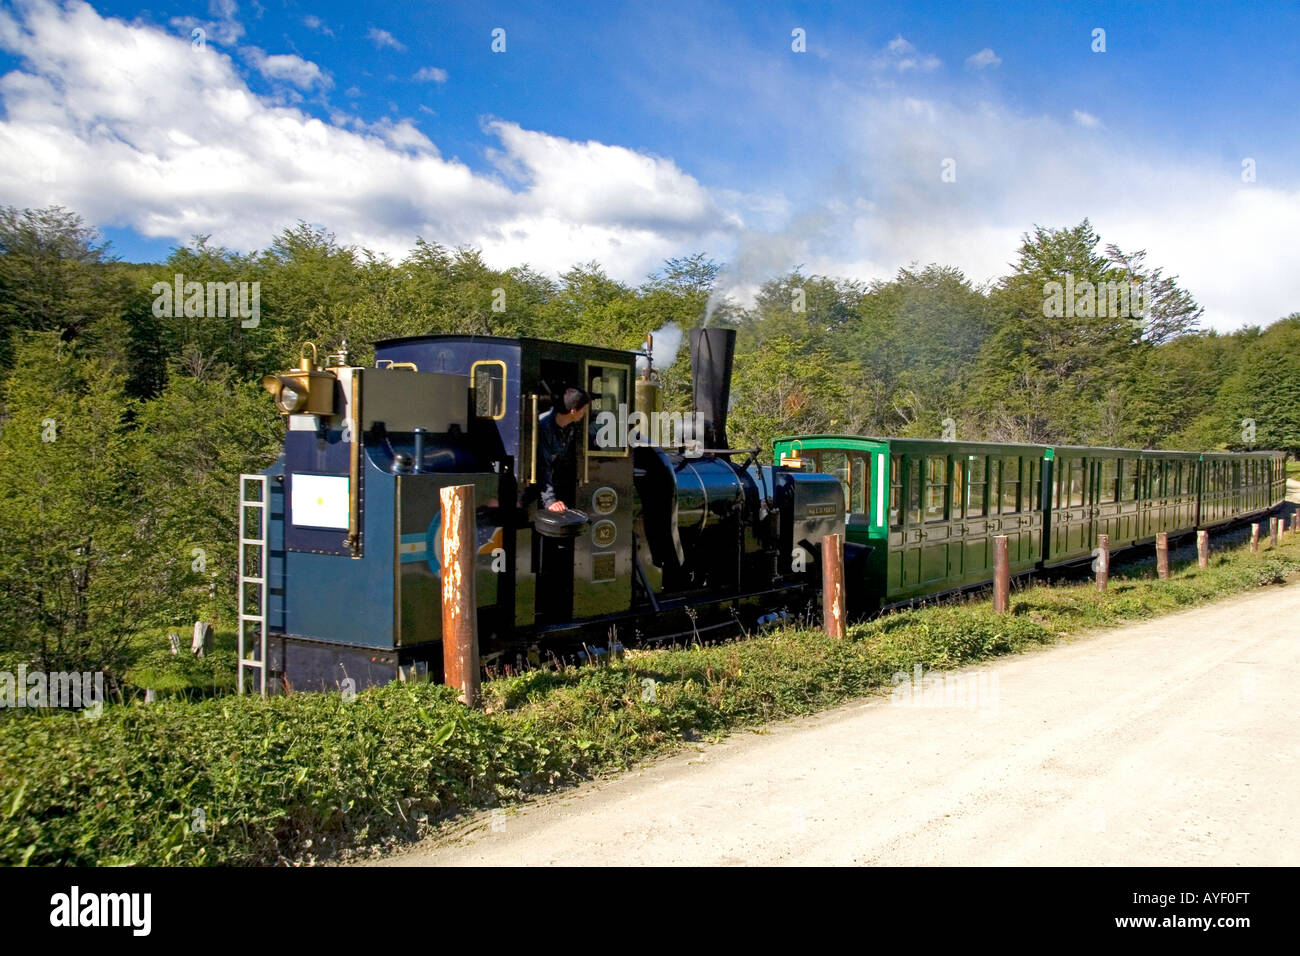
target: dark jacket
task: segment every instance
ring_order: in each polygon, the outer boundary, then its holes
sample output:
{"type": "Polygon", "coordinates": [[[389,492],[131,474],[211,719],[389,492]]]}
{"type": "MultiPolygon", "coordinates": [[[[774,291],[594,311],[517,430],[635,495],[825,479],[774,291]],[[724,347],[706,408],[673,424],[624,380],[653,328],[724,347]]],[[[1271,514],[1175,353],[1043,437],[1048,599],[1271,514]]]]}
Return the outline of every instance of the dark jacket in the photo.
{"type": "Polygon", "coordinates": [[[560,500],[570,507],[574,507],[577,489],[578,442],[583,434],[583,421],[576,421],[563,428],[556,423],[554,409],[540,416],[538,424],[539,482],[542,507],[547,507],[555,501],[560,500]]]}

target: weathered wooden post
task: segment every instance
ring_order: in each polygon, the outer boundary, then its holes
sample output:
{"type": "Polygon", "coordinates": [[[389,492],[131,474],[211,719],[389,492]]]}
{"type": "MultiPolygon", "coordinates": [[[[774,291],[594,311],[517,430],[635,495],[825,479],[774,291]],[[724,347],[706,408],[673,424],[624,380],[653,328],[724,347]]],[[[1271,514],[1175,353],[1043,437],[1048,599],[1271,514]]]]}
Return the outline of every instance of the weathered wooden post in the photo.
{"type": "Polygon", "coordinates": [[[475,556],[477,552],[475,530],[475,498],[473,485],[446,486],[440,490],[442,551],[442,630],[444,669],[444,683],[461,691],[460,700],[470,707],[478,703],[480,685],[480,664],[476,614],[475,556]]]}
{"type": "Polygon", "coordinates": [[[996,613],[1007,613],[1009,604],[1009,592],[1010,580],[1009,569],[1008,536],[1004,535],[994,536],[994,576],[993,609],[996,613]]]}
{"type": "Polygon", "coordinates": [[[1260,524],[1256,522],[1251,524],[1250,552],[1255,554],[1258,550],[1258,545],[1260,534],[1260,524]]]}
{"type": "Polygon", "coordinates": [[[1209,534],[1208,530],[1199,530],[1197,534],[1198,567],[1202,569],[1208,568],[1210,547],[1209,534]]]}
{"type": "Polygon", "coordinates": [[[1098,592],[1106,590],[1109,572],[1109,536],[1101,533],[1098,538],[1096,569],[1096,584],[1098,592]]]}
{"type": "Polygon", "coordinates": [[[1159,579],[1169,579],[1169,559],[1168,554],[1169,550],[1168,535],[1166,532],[1158,532],[1156,538],[1156,563],[1157,575],[1159,579]]]}
{"type": "Polygon", "coordinates": [[[1270,543],[1272,548],[1276,548],[1278,545],[1278,525],[1279,519],[1275,516],[1270,518],[1270,543]]]}
{"type": "Polygon", "coordinates": [[[208,656],[212,652],[214,631],[211,624],[203,621],[196,621],[193,628],[191,647],[191,654],[200,657],[208,656]]]}
{"type": "Polygon", "coordinates": [[[827,635],[836,639],[843,639],[846,634],[843,556],[843,539],[841,534],[825,535],[822,542],[823,599],[824,628],[827,635]]]}

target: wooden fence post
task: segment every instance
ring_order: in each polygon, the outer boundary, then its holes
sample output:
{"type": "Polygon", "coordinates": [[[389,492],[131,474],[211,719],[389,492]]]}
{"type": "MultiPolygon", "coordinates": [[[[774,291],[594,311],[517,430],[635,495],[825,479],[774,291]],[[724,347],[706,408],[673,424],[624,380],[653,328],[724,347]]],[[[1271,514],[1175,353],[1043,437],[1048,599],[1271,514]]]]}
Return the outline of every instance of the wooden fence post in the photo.
{"type": "Polygon", "coordinates": [[[1258,545],[1260,534],[1260,524],[1256,522],[1251,524],[1250,552],[1255,554],[1258,550],[1258,545]]]}
{"type": "Polygon", "coordinates": [[[1158,532],[1156,538],[1156,563],[1157,575],[1159,579],[1169,579],[1168,534],[1165,532],[1158,532]]]}
{"type": "Polygon", "coordinates": [[[1096,584],[1098,592],[1106,590],[1109,572],[1109,536],[1101,533],[1098,538],[1096,569],[1096,584]]]}
{"type": "Polygon", "coordinates": [[[824,536],[822,543],[824,629],[827,635],[836,639],[843,639],[846,635],[843,553],[843,536],[837,533],[824,536]]]}
{"type": "Polygon", "coordinates": [[[1198,567],[1202,569],[1208,568],[1209,564],[1209,555],[1210,549],[1209,534],[1208,530],[1199,530],[1197,534],[1198,567]]]}
{"type": "Polygon", "coordinates": [[[1276,548],[1278,545],[1278,525],[1279,519],[1275,516],[1270,518],[1270,543],[1272,548],[1276,548]]]}
{"type": "Polygon", "coordinates": [[[475,498],[473,485],[446,486],[440,490],[442,551],[442,629],[444,672],[444,683],[460,690],[460,700],[469,707],[478,703],[480,684],[480,662],[477,630],[475,557],[477,552],[475,526],[475,498]]]}
{"type": "Polygon", "coordinates": [[[1009,570],[1008,535],[996,535],[994,539],[994,576],[993,609],[996,613],[1004,613],[1008,612],[1010,579],[1009,570]]]}

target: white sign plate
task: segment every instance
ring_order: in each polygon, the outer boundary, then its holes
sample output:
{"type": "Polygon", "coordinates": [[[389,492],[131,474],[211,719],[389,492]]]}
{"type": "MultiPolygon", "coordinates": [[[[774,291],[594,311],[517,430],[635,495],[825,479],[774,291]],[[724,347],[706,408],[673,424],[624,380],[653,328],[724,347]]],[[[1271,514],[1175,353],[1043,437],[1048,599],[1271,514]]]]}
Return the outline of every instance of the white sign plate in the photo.
{"type": "Polygon", "coordinates": [[[297,526],[347,530],[349,526],[349,478],[345,476],[319,475],[294,473],[291,480],[291,509],[292,523],[297,526]]]}

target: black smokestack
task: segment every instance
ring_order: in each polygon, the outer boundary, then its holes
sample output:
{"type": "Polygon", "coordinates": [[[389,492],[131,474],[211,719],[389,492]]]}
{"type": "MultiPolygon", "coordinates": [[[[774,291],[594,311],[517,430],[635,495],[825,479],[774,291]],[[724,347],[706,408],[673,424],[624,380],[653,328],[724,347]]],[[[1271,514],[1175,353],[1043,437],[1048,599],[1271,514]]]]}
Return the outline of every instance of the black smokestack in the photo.
{"type": "Polygon", "coordinates": [[[704,443],[706,448],[723,449],[728,447],[725,430],[735,347],[735,330],[726,328],[697,328],[690,331],[689,336],[692,371],[694,410],[703,416],[705,430],[704,443]]]}

